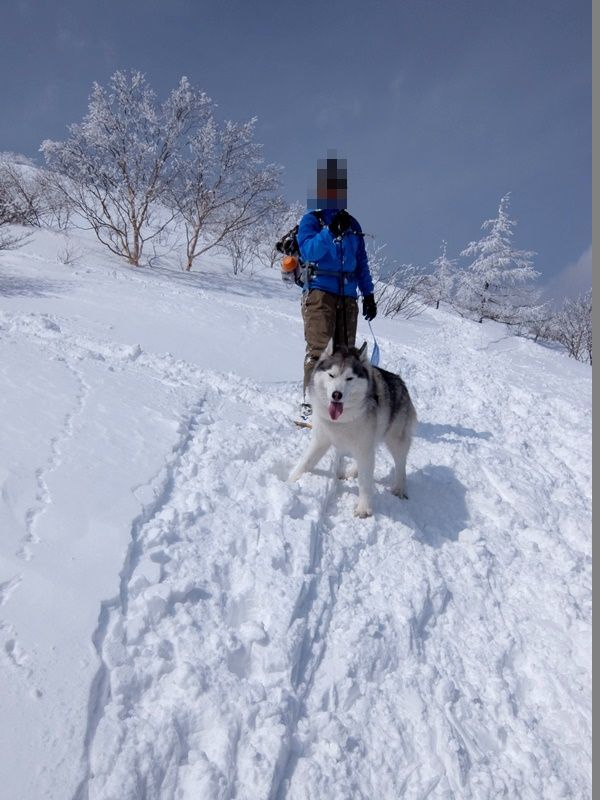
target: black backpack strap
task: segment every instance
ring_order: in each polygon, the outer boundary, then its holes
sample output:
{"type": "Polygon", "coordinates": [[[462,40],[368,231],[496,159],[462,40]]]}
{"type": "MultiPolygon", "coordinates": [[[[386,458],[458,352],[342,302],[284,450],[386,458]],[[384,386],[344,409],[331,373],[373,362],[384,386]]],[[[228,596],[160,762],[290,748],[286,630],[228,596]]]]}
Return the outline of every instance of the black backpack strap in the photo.
{"type": "MultiPolygon", "coordinates": [[[[310,213],[317,218],[320,223],[322,228],[326,226],[324,221],[322,208],[317,210],[310,211],[310,213]]],[[[360,232],[352,228],[351,231],[355,236],[365,237],[365,235],[361,230],[360,232]]],[[[354,223],[358,224],[354,217],[350,216],[354,223]]]]}

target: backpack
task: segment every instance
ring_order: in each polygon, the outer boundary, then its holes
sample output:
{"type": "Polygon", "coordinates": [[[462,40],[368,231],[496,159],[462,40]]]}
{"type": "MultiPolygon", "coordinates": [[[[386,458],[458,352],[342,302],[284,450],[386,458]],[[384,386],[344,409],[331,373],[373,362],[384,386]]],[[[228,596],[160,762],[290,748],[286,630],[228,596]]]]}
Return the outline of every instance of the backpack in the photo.
{"type": "Polygon", "coordinates": [[[299,248],[297,238],[297,234],[300,226],[297,224],[277,241],[274,248],[280,253],[284,255],[295,256],[299,256],[299,248]]]}
{"type": "MultiPolygon", "coordinates": [[[[287,282],[292,282],[301,287],[303,287],[306,280],[306,275],[308,264],[303,261],[301,256],[297,239],[299,224],[297,224],[275,243],[275,249],[282,254],[281,265],[282,279],[287,282]]],[[[311,212],[319,221],[323,227],[323,219],[321,210],[316,210],[311,212]]]]}

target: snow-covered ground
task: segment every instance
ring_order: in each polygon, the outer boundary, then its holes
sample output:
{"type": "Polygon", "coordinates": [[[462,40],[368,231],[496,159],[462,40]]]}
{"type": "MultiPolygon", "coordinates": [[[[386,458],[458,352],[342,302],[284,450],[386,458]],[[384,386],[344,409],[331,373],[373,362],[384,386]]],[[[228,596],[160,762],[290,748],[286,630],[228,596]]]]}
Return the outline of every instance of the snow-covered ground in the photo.
{"type": "Polygon", "coordinates": [[[189,274],[163,268],[132,270],[81,234],[75,239],[80,259],[69,267],[56,258],[65,251],[65,235],[40,230],[23,249],[0,255],[0,788],[5,800],[397,800],[591,798],[591,369],[557,352],[441,311],[430,310],[409,321],[376,319],[382,366],[402,373],[418,410],[419,424],[408,462],[408,501],[387,492],[392,463],[382,450],[378,463],[374,518],[354,519],[357,483],[332,478],[329,459],[295,485],[285,479],[311,434],[290,424],[300,398],[303,341],[297,293],[269,271],[235,279],[217,259],[189,274]]]}

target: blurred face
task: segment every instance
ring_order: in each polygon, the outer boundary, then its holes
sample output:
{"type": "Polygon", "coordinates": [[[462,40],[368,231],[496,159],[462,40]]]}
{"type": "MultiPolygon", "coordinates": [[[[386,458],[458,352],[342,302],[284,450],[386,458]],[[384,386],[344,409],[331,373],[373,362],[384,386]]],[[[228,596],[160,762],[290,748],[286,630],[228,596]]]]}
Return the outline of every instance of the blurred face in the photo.
{"type": "Polygon", "coordinates": [[[317,180],[316,193],[309,197],[308,203],[309,207],[339,209],[347,207],[347,164],[346,159],[339,159],[335,157],[329,157],[325,159],[319,159],[317,166],[317,180]]]}

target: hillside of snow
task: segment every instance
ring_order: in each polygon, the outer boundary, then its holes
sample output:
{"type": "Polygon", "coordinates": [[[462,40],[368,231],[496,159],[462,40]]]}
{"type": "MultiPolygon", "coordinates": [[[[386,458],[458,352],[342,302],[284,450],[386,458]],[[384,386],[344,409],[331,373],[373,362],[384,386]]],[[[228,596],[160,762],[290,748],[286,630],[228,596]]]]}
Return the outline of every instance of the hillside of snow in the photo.
{"type": "MultiPolygon", "coordinates": [[[[382,366],[403,375],[420,419],[409,457],[406,501],[388,493],[392,459],[382,450],[378,456],[373,518],[355,519],[356,481],[333,479],[330,458],[294,485],[286,479],[311,434],[291,424],[301,398],[303,343],[298,290],[283,286],[275,270],[234,277],[223,260],[212,258],[189,275],[168,264],[152,269],[130,269],[82,233],[71,237],[79,259],[64,265],[65,234],[39,230],[21,250],[0,253],[0,785],[5,800],[460,800],[591,798],[591,369],[555,351],[513,336],[493,323],[479,325],[439,309],[408,320],[375,319],[382,366]]],[[[359,339],[373,340],[361,319],[359,339]]]]}

